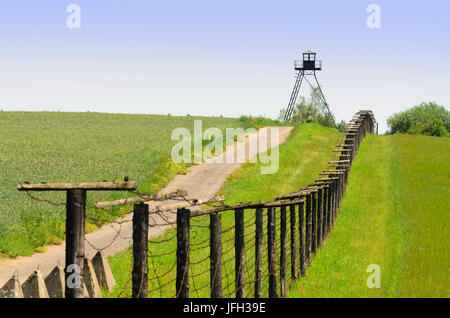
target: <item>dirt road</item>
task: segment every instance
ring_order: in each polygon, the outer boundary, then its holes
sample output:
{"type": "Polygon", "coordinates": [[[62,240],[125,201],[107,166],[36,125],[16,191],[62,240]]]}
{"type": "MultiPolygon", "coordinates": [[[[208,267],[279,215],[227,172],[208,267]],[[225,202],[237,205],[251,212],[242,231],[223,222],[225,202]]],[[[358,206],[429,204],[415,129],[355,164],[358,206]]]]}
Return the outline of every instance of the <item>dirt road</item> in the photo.
{"type": "MultiPolygon", "coordinates": [[[[187,191],[189,199],[210,199],[214,197],[223,185],[227,177],[243,163],[254,156],[249,155],[249,146],[258,133],[263,134],[267,133],[269,140],[267,147],[263,145],[256,149],[258,153],[265,152],[267,148],[273,147],[285,141],[291,131],[292,127],[279,127],[279,140],[270,141],[272,127],[261,129],[256,133],[246,136],[245,141],[237,142],[232,146],[228,147],[222,156],[215,157],[207,162],[191,167],[186,175],[178,175],[160,192],[165,193],[183,189],[187,191]],[[233,151],[234,163],[220,163],[220,159],[224,158],[233,151]],[[236,149],[246,149],[245,154],[240,152],[236,149]]],[[[0,260],[0,288],[17,270],[21,284],[38,266],[45,277],[58,263],[63,267],[65,260],[65,243],[61,245],[49,246],[45,253],[36,253],[29,257],[19,257],[15,259],[6,259],[0,260]]],[[[132,226],[132,213],[124,218],[103,227],[92,233],[86,235],[86,256],[91,258],[99,248],[106,256],[113,255],[131,246],[132,226]]],[[[170,226],[162,226],[154,227],[150,225],[149,234],[151,238],[163,233],[170,226]]],[[[150,206],[164,205],[176,201],[159,201],[157,202],[149,202],[150,206]]],[[[174,222],[174,213],[167,213],[166,220],[174,222]]],[[[154,217],[149,223],[162,221],[154,217]]]]}

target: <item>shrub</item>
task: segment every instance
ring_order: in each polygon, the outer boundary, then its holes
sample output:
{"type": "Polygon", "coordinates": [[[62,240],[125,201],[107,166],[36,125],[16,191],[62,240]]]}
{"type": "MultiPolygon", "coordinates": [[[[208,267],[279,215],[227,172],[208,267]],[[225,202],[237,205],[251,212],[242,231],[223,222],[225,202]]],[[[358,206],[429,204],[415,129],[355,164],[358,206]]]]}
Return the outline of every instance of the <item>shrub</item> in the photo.
{"type": "MultiPolygon", "coordinates": [[[[322,101],[319,89],[317,87],[312,89],[310,98],[308,99],[302,96],[299,103],[297,103],[293,109],[290,121],[294,123],[313,122],[319,123],[321,125],[328,127],[336,128],[334,115],[328,111],[327,107],[322,101]]],[[[280,112],[279,119],[283,119],[286,109],[282,109],[280,112]]]]}
{"type": "Polygon", "coordinates": [[[240,122],[244,129],[253,128],[258,129],[262,127],[273,126],[283,126],[283,123],[278,120],[273,120],[269,118],[266,118],[262,116],[257,116],[255,117],[251,116],[241,115],[239,119],[240,122]]]}
{"type": "Polygon", "coordinates": [[[446,110],[444,106],[437,105],[434,101],[429,103],[422,103],[418,105],[399,113],[396,113],[389,118],[388,118],[387,122],[390,129],[389,133],[393,134],[394,133],[417,134],[433,136],[446,136],[450,131],[450,112],[446,110]]]}

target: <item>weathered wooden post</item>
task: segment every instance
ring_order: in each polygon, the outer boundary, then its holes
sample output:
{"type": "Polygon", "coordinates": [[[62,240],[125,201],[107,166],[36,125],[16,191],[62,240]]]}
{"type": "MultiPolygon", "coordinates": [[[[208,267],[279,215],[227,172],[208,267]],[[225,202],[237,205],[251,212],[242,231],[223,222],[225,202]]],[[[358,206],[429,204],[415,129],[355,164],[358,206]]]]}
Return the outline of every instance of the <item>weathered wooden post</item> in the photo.
{"type": "Polygon", "coordinates": [[[327,235],[331,232],[332,218],[332,188],[333,182],[331,182],[330,181],[329,186],[327,191],[328,195],[327,201],[328,199],[327,206],[327,235]]]}
{"type": "Polygon", "coordinates": [[[323,196],[323,192],[322,188],[319,188],[318,191],[317,198],[318,196],[317,202],[317,210],[318,208],[317,217],[317,248],[319,248],[321,246],[322,242],[322,227],[323,207],[323,199],[322,201],[323,196]]]}
{"type": "Polygon", "coordinates": [[[189,278],[190,250],[190,210],[185,208],[177,209],[177,249],[176,253],[177,261],[176,289],[176,294],[177,298],[189,298],[190,287],[189,278]]]}
{"type": "Polygon", "coordinates": [[[286,216],[287,218],[286,210],[286,206],[280,206],[280,293],[281,297],[285,297],[287,290],[287,278],[286,269],[287,265],[286,263],[287,259],[286,250],[287,237],[286,233],[287,229],[287,225],[286,216]]]}
{"type": "Polygon", "coordinates": [[[86,196],[86,191],[81,189],[73,189],[67,190],[66,203],[66,249],[65,262],[66,266],[65,275],[65,298],[84,298],[84,293],[83,289],[84,283],[84,277],[83,273],[85,252],[85,218],[86,196]],[[79,275],[79,279],[77,282],[76,277],[78,271],[79,275]]]}
{"type": "Polygon", "coordinates": [[[333,227],[335,223],[336,212],[337,208],[337,180],[333,180],[332,185],[332,206],[331,223],[333,227]]]}
{"type": "Polygon", "coordinates": [[[142,204],[135,204],[134,209],[132,222],[133,224],[133,258],[132,281],[132,298],[148,298],[148,237],[149,217],[148,204],[140,203],[142,204]]]}
{"type": "Polygon", "coordinates": [[[210,288],[211,292],[210,294],[211,298],[222,298],[222,251],[221,228],[221,215],[217,213],[213,214],[210,214],[210,288]]]}
{"type": "Polygon", "coordinates": [[[342,174],[340,175],[339,176],[339,203],[338,207],[340,207],[344,192],[344,175],[342,174]]]}
{"type": "Polygon", "coordinates": [[[84,298],[83,288],[84,284],[83,277],[83,273],[85,253],[85,215],[87,191],[125,191],[136,190],[136,182],[129,180],[126,176],[124,182],[109,182],[85,183],[48,183],[32,184],[26,183],[18,185],[18,191],[66,191],[66,240],[65,263],[65,298],[84,298]]]}
{"type": "Polygon", "coordinates": [[[305,239],[306,245],[305,258],[306,262],[305,262],[307,266],[311,264],[311,259],[312,237],[311,233],[312,225],[312,214],[311,205],[312,195],[311,193],[306,196],[306,203],[305,220],[306,218],[305,224],[306,228],[305,229],[305,239]]]}
{"type": "Polygon", "coordinates": [[[290,210],[290,228],[291,240],[290,244],[291,256],[291,276],[293,280],[297,279],[298,277],[297,268],[298,264],[297,259],[297,244],[296,215],[296,207],[295,205],[291,205],[289,206],[290,210]]]}
{"type": "Polygon", "coordinates": [[[268,231],[268,259],[269,281],[269,298],[278,298],[277,290],[277,286],[276,263],[276,225],[275,212],[275,208],[268,208],[268,225],[267,223],[268,231]]]}
{"type": "Polygon", "coordinates": [[[299,256],[300,274],[301,276],[305,276],[306,270],[306,258],[305,260],[306,253],[305,234],[304,230],[305,226],[304,209],[304,202],[300,202],[298,206],[299,216],[299,256]]]}
{"type": "Polygon", "coordinates": [[[256,208],[255,227],[255,298],[262,298],[262,267],[263,249],[262,251],[263,245],[263,208],[256,208]]]}
{"type": "Polygon", "coordinates": [[[311,212],[312,220],[312,229],[311,234],[312,238],[311,239],[312,241],[311,250],[314,255],[316,253],[317,233],[317,205],[316,190],[312,190],[311,194],[312,198],[312,214],[311,212]]]}
{"type": "Polygon", "coordinates": [[[235,210],[235,280],[236,298],[245,298],[245,274],[244,270],[245,260],[245,250],[244,219],[244,210],[239,208],[235,210]]]}
{"type": "Polygon", "coordinates": [[[328,197],[329,183],[324,187],[323,192],[323,216],[322,235],[322,241],[325,240],[326,237],[328,233],[328,197]]]}

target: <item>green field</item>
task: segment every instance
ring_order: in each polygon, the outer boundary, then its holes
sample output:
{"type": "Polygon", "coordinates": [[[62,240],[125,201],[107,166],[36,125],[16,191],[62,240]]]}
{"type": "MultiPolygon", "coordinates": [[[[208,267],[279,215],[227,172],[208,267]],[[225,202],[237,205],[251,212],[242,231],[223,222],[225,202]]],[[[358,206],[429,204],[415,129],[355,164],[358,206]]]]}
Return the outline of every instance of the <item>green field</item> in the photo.
{"type": "Polygon", "coordinates": [[[450,194],[450,138],[401,135],[387,136],[370,136],[363,141],[352,167],[348,185],[335,227],[325,243],[314,258],[305,278],[300,279],[293,287],[288,296],[293,297],[450,297],[450,278],[448,270],[450,263],[448,245],[450,232],[447,223],[450,213],[448,206],[450,194]],[[366,271],[368,264],[378,264],[381,270],[381,287],[372,289],[367,287],[366,282],[369,275],[366,271]]]}
{"type": "MultiPolygon", "coordinates": [[[[26,194],[17,192],[17,184],[24,181],[35,183],[45,182],[89,182],[121,180],[126,175],[137,181],[140,192],[154,192],[164,185],[176,173],[183,172],[183,168],[170,162],[170,148],[176,142],[170,140],[171,131],[178,127],[186,127],[192,132],[194,119],[202,119],[203,128],[216,127],[223,130],[227,127],[235,127],[250,126],[258,121],[248,119],[244,121],[237,119],[213,117],[183,117],[156,115],[140,115],[88,113],[40,112],[2,112],[0,118],[0,253],[8,256],[29,255],[36,251],[44,250],[43,246],[53,243],[58,244],[64,237],[64,206],[55,206],[31,200],[26,194]]],[[[88,196],[88,206],[96,201],[107,200],[123,197],[125,193],[98,192],[90,192],[88,196]]],[[[65,202],[64,193],[40,193],[35,196],[57,202],[65,202]]],[[[112,218],[107,213],[89,210],[87,215],[104,218],[112,218]]],[[[87,229],[91,231],[95,228],[95,221],[87,224],[87,229]]],[[[113,214],[120,215],[124,213],[125,209],[115,209],[113,214]]]]}
{"type": "MultiPolygon", "coordinates": [[[[307,268],[306,276],[294,282],[286,297],[449,297],[450,280],[448,271],[450,258],[448,249],[449,231],[446,222],[449,216],[448,202],[450,166],[448,160],[450,153],[450,139],[433,137],[400,135],[388,136],[369,135],[362,143],[353,165],[348,184],[336,224],[326,241],[313,258],[311,267],[307,268]],[[370,264],[379,265],[381,270],[381,288],[368,289],[366,282],[370,273],[365,271],[370,264]]],[[[230,204],[243,201],[271,200],[276,195],[295,190],[311,182],[320,170],[324,169],[338,135],[337,131],[312,124],[305,124],[296,128],[293,134],[280,148],[280,170],[275,175],[260,175],[258,165],[246,164],[230,176],[222,191],[230,204]]],[[[175,293],[175,250],[174,229],[149,245],[151,255],[168,254],[160,257],[149,258],[149,278],[165,275],[158,280],[149,281],[150,297],[173,297],[175,293]],[[164,244],[156,243],[170,238],[170,242],[164,244]],[[167,282],[171,282],[161,289],[157,288],[167,282]]],[[[122,291],[121,297],[130,296],[131,248],[115,256],[108,258],[119,286],[111,293],[106,293],[106,297],[115,297],[122,291]]],[[[191,281],[191,297],[208,297],[209,260],[191,266],[191,274],[197,277],[191,281]],[[194,291],[203,285],[199,292],[194,291]]],[[[234,265],[232,261],[224,265],[224,287],[224,294],[234,291],[234,265]]],[[[246,279],[251,281],[253,258],[253,237],[246,239],[247,248],[246,279]]],[[[208,256],[209,251],[207,242],[202,246],[195,245],[196,250],[191,253],[191,262],[196,263],[208,256]]],[[[197,244],[208,239],[208,229],[194,228],[195,237],[190,244],[197,244]]],[[[227,229],[234,224],[233,212],[226,213],[222,213],[222,230],[227,229]]],[[[233,230],[223,236],[223,250],[233,249],[233,230]]],[[[196,225],[207,226],[210,219],[204,218],[196,225]]],[[[253,288],[250,283],[246,288],[248,296],[252,296],[253,288]]],[[[251,221],[252,214],[246,214],[246,220],[251,221]]],[[[267,296],[266,285],[263,294],[267,296]]]]}
{"type": "MultiPolygon", "coordinates": [[[[328,128],[312,123],[308,123],[296,127],[289,138],[280,147],[280,170],[275,174],[261,174],[259,164],[245,164],[231,175],[221,192],[225,195],[227,204],[264,200],[273,200],[276,195],[294,191],[311,182],[321,170],[325,169],[339,134],[337,130],[328,128]]],[[[174,238],[175,230],[169,230],[164,237],[155,239],[149,246],[149,256],[163,255],[159,257],[149,257],[149,290],[159,289],[149,293],[149,297],[173,297],[175,293],[175,281],[160,289],[158,287],[174,279],[176,273],[174,269],[176,242],[174,238]],[[168,239],[172,239],[162,244],[157,243],[168,239]],[[156,276],[164,276],[157,280],[156,276]]],[[[196,277],[191,282],[191,297],[209,297],[209,288],[200,288],[209,284],[209,260],[196,264],[206,258],[209,254],[209,246],[208,242],[202,244],[198,242],[208,241],[209,233],[209,217],[203,217],[198,222],[192,221],[191,242],[191,275],[196,277]]],[[[108,258],[117,283],[116,289],[110,293],[105,293],[106,297],[116,297],[122,292],[121,297],[131,296],[131,285],[130,280],[132,261],[132,249],[123,252],[108,258]]],[[[233,241],[234,229],[223,235],[223,251],[231,250],[229,254],[224,258],[223,270],[224,280],[224,295],[233,291],[234,287],[234,261],[225,262],[226,259],[232,259],[234,254],[233,241]]],[[[249,236],[246,240],[247,251],[246,274],[246,280],[252,280],[252,270],[251,266],[254,259],[253,237],[249,236]]],[[[222,217],[222,231],[234,225],[234,212],[223,212],[222,217]]],[[[252,225],[251,220],[254,214],[254,210],[246,210],[246,224],[252,225]]],[[[252,296],[252,287],[247,286],[248,294],[252,296]]],[[[264,291],[267,295],[267,285],[264,291]]],[[[251,228],[245,230],[250,232],[251,228]]]]}

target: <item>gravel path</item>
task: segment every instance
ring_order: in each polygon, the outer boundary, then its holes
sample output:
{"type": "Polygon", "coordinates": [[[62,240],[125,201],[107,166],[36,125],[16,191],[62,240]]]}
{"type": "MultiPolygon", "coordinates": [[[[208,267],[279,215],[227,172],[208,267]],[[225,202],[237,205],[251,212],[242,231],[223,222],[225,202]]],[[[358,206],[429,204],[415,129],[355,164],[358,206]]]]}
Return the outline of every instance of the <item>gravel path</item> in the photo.
{"type": "MultiPolygon", "coordinates": [[[[218,163],[220,157],[216,157],[207,162],[191,167],[186,175],[178,175],[160,192],[165,193],[183,189],[187,191],[188,198],[209,200],[214,197],[224,184],[226,178],[244,162],[248,160],[249,140],[259,133],[267,133],[270,141],[270,128],[261,129],[256,133],[247,136],[243,142],[238,142],[227,148],[223,155],[241,147],[246,147],[246,157],[238,157],[235,152],[234,158],[236,163],[218,163]]],[[[36,253],[29,257],[19,257],[15,259],[0,259],[0,288],[17,270],[21,284],[38,266],[45,277],[58,263],[64,267],[65,255],[65,242],[61,245],[48,246],[47,251],[43,253],[36,253]]],[[[96,249],[101,249],[106,256],[113,255],[131,246],[132,226],[132,213],[123,218],[117,221],[128,221],[120,224],[114,223],[104,226],[96,231],[86,235],[86,255],[90,258],[96,253],[96,249]]],[[[292,127],[279,127],[279,141],[269,142],[269,146],[272,147],[285,141],[291,131],[292,127]]],[[[150,227],[149,232],[150,237],[161,235],[169,226],[150,227]]],[[[158,202],[149,202],[150,206],[164,205],[180,201],[160,201],[158,202]]],[[[174,213],[166,213],[164,218],[174,222],[174,213]]],[[[153,216],[150,222],[163,223],[162,218],[153,216]]],[[[263,146],[258,152],[265,152],[263,146]]]]}

